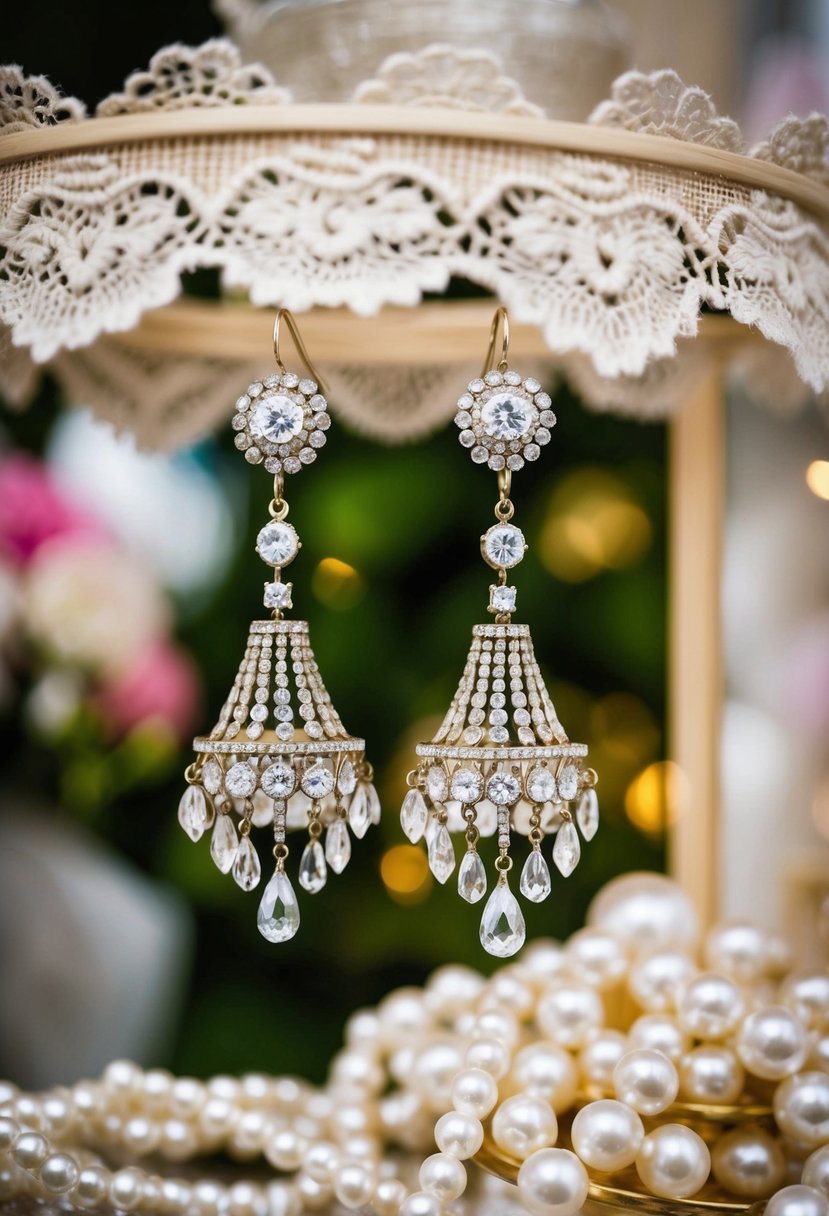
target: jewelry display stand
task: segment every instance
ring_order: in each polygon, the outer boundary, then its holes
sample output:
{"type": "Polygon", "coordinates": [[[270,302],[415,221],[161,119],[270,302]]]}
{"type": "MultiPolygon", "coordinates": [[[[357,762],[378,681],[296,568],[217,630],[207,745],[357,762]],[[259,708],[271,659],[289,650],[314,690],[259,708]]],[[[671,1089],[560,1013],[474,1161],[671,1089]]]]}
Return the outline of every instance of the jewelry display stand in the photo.
{"type": "MultiPolygon", "coordinates": [[[[386,443],[410,439],[448,421],[456,409],[446,387],[478,372],[480,335],[491,314],[490,302],[420,302],[460,279],[484,288],[509,308],[514,324],[513,354],[568,377],[590,407],[640,417],[671,417],[671,755],[688,777],[696,811],[672,828],[671,868],[706,925],[715,917],[722,663],[720,561],[723,508],[723,381],[733,365],[788,399],[823,394],[829,385],[829,128],[825,118],[787,119],[765,141],[747,149],[737,126],[671,72],[623,75],[587,123],[552,121],[530,105],[487,52],[426,49],[408,64],[404,89],[390,61],[345,104],[295,104],[265,69],[245,67],[232,44],[219,39],[200,48],[169,47],[87,118],[83,104],[15,68],[0,69],[0,312],[3,394],[21,409],[32,399],[43,366],[74,396],[148,447],[179,447],[216,425],[267,336],[275,305],[303,313],[304,336],[319,358],[336,414],[386,443]],[[225,296],[217,303],[182,296],[182,276],[205,268],[219,271],[225,296]],[[494,86],[475,90],[475,110],[464,108],[471,76],[494,86]]],[[[620,1188],[596,1198],[645,1211],[666,1211],[666,1204],[620,1188]]],[[[693,1209],[744,1210],[747,1205],[694,1200],[693,1209]]]]}

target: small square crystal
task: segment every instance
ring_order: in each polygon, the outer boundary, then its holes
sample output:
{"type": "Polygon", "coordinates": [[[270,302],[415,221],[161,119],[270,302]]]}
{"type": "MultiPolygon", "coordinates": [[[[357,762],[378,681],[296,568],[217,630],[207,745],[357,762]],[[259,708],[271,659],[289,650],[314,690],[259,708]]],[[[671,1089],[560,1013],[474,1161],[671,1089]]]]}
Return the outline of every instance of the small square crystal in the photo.
{"type": "Polygon", "coordinates": [[[498,615],[515,612],[517,591],[515,587],[500,585],[491,585],[490,590],[490,598],[489,611],[498,615]]]}
{"type": "Polygon", "coordinates": [[[266,607],[281,611],[292,608],[292,583],[271,582],[265,584],[264,595],[264,603],[266,607]]]}

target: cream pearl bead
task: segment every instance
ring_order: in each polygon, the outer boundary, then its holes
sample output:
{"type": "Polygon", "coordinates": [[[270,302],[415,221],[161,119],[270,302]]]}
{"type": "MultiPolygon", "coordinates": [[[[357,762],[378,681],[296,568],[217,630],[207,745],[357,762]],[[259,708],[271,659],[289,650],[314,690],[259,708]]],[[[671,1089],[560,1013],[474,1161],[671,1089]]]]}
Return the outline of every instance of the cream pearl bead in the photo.
{"type": "Polygon", "coordinates": [[[264,1216],[264,1194],[261,1188],[250,1182],[242,1180],[234,1183],[228,1188],[227,1199],[229,1216],[264,1216]]]}
{"type": "Polygon", "coordinates": [[[545,992],[538,1004],[536,1018],[539,1026],[546,1036],[563,1047],[572,1049],[584,1046],[592,1032],[600,1028],[604,1021],[604,1008],[601,999],[593,989],[585,985],[560,981],[545,992]]]}
{"type": "Polygon", "coordinates": [[[0,1152],[5,1152],[10,1148],[16,1137],[19,1131],[19,1125],[12,1118],[0,1118],[0,1152]]]}
{"type": "Polygon", "coordinates": [[[191,1118],[200,1110],[206,1101],[207,1093],[205,1086],[197,1079],[189,1077],[179,1077],[174,1080],[170,1094],[169,1109],[173,1117],[191,1118]]]}
{"type": "Polygon", "coordinates": [[[824,1036],[813,1040],[810,1052],[806,1062],[807,1068],[820,1071],[829,1072],[829,1035],[824,1036]]]}
{"type": "Polygon", "coordinates": [[[605,991],[615,986],[624,978],[628,970],[628,956],[620,940],[613,934],[605,930],[587,927],[578,931],[571,936],[564,949],[564,955],[569,969],[576,978],[600,991],[605,991]]]}
{"type": "Polygon", "coordinates": [[[622,1102],[604,1099],[586,1104],[574,1117],[571,1129],[571,1139],[575,1152],[588,1167],[603,1172],[611,1172],[625,1168],[633,1163],[644,1139],[644,1128],[641,1118],[632,1108],[622,1102]]]}
{"type": "Polygon", "coordinates": [[[436,1143],[440,1151],[463,1160],[472,1157],[479,1151],[483,1142],[483,1126],[480,1120],[472,1116],[451,1110],[443,1115],[436,1123],[434,1133],[436,1143]]]}
{"type": "Polygon", "coordinates": [[[759,1199],[769,1197],[781,1184],[785,1175],[786,1158],[777,1140],[759,1128],[745,1129],[739,1128],[728,1132],[718,1138],[712,1150],[712,1170],[715,1178],[725,1189],[742,1198],[759,1199]]]}
{"type": "Polygon", "coordinates": [[[43,1186],[51,1193],[57,1194],[71,1190],[77,1183],[79,1178],[79,1169],[73,1158],[67,1154],[58,1152],[47,1157],[40,1169],[40,1180],[43,1186]]]}
{"type": "Polygon", "coordinates": [[[506,1045],[502,1040],[491,1038],[483,1038],[477,1040],[470,1045],[466,1052],[464,1062],[467,1067],[480,1068],[489,1073],[497,1080],[501,1079],[506,1073],[511,1061],[511,1055],[506,1045]]]}
{"type": "Polygon", "coordinates": [[[590,1089],[606,1092],[612,1090],[612,1077],[615,1066],[628,1050],[627,1040],[625,1035],[618,1031],[609,1029],[603,1029],[595,1033],[581,1050],[578,1059],[581,1075],[584,1082],[590,1089]]]}
{"type": "Polygon", "coordinates": [[[449,1202],[457,1198],[464,1192],[467,1182],[466,1171],[460,1160],[449,1154],[437,1153],[426,1158],[419,1169],[419,1181],[421,1189],[437,1196],[442,1203],[449,1202]]]}
{"type": "Polygon", "coordinates": [[[522,1163],[518,1173],[518,1189],[520,1198],[527,1209],[536,1216],[574,1216],[583,1206],[588,1196],[589,1180],[584,1167],[575,1154],[566,1149],[544,1148],[533,1154],[522,1163]]]}
{"type": "Polygon", "coordinates": [[[555,1144],[558,1131],[557,1118],[549,1104],[539,1097],[521,1094],[506,1099],[498,1106],[492,1120],[492,1135],[495,1142],[503,1151],[516,1160],[523,1161],[535,1151],[555,1144]]]}
{"type": "Polygon", "coordinates": [[[706,940],[704,954],[705,965],[711,971],[724,974],[735,980],[739,985],[754,985],[766,976],[769,955],[767,934],[757,927],[745,922],[734,922],[713,927],[706,940]]]}
{"type": "Polygon", "coordinates": [[[120,1059],[113,1061],[107,1065],[103,1072],[102,1081],[103,1086],[116,1093],[128,1093],[134,1090],[141,1082],[141,1073],[137,1066],[129,1060],[120,1059]]]}
{"type": "Polygon", "coordinates": [[[406,1189],[404,1184],[396,1178],[388,1178],[378,1182],[371,1205],[376,1216],[397,1216],[400,1209],[406,1197],[406,1189]]]}
{"type": "Polygon", "coordinates": [[[103,1203],[108,1194],[110,1176],[107,1170],[99,1166],[87,1166],[81,1170],[72,1196],[73,1201],[84,1207],[96,1207],[103,1203]]]}
{"type": "Polygon", "coordinates": [[[342,1205],[350,1210],[356,1210],[365,1206],[373,1195],[375,1186],[374,1172],[363,1163],[348,1161],[339,1166],[335,1172],[333,1181],[335,1196],[342,1205]]]}
{"type": "Polygon", "coordinates": [[[75,1122],[74,1113],[68,1091],[63,1091],[46,1095],[41,1103],[45,1127],[48,1135],[52,1137],[61,1137],[71,1129],[75,1122]]]}
{"type": "Polygon", "coordinates": [[[801,1180],[804,1184],[820,1191],[825,1197],[829,1198],[829,1144],[820,1147],[808,1157],[802,1168],[801,1180]]]}
{"type": "Polygon", "coordinates": [[[452,1083],[455,1076],[462,1067],[463,1055],[458,1044],[447,1041],[438,1041],[417,1054],[410,1080],[412,1088],[437,1112],[445,1111],[451,1103],[452,1083]]]}
{"type": "Polygon", "coordinates": [[[544,983],[561,974],[566,969],[566,961],[563,949],[555,942],[549,939],[538,939],[526,947],[522,954],[520,963],[516,964],[527,979],[535,984],[544,983]]]}
{"type": "Polygon", "coordinates": [[[412,987],[398,989],[384,998],[377,1007],[377,1015],[379,1022],[382,1041],[395,1046],[402,1040],[420,1034],[429,1023],[430,1015],[426,1006],[424,994],[420,989],[412,987]]]}
{"type": "Polygon", "coordinates": [[[792,976],[786,979],[780,989],[780,998],[783,1004],[792,1009],[799,1018],[809,1029],[821,1031],[829,1030],[829,974],[823,973],[810,973],[792,976]]]}
{"type": "Polygon", "coordinates": [[[822,1193],[808,1186],[795,1184],[784,1188],[770,1198],[765,1209],[765,1216],[829,1216],[829,1202],[822,1193]]]}
{"type": "Polygon", "coordinates": [[[644,1014],[631,1025],[628,1035],[630,1048],[647,1048],[660,1051],[676,1064],[690,1048],[690,1040],[673,1018],[660,1014],[644,1014]]]}
{"type": "Polygon", "coordinates": [[[453,1107],[461,1113],[483,1119],[493,1110],[498,1098],[498,1087],[493,1077],[481,1069],[470,1068],[461,1070],[456,1076],[452,1085],[451,1094],[453,1107]]]}
{"type": "Polygon", "coordinates": [[[742,1023],[736,1039],[736,1050],[743,1065],[752,1074],[766,1080],[780,1080],[797,1072],[806,1060],[810,1046],[810,1039],[804,1026],[791,1011],[782,1006],[772,1006],[750,1014],[742,1023]]]}
{"type": "Polygon", "coordinates": [[[431,974],[425,985],[425,1000],[428,1008],[445,1016],[450,1016],[474,1004],[486,987],[486,981],[479,973],[468,967],[455,964],[449,964],[440,967],[431,974]]]}
{"type": "Polygon", "coordinates": [[[441,1203],[437,1196],[427,1192],[422,1191],[413,1193],[407,1197],[400,1207],[398,1216],[441,1216],[441,1203]]]}
{"type": "Polygon", "coordinates": [[[676,1124],[663,1124],[645,1137],[636,1159],[636,1169],[643,1184],[654,1194],[661,1197],[679,1199],[690,1197],[698,1192],[707,1180],[710,1169],[710,1157],[709,1150],[700,1136],[689,1128],[676,1124]]]}
{"type": "Polygon", "coordinates": [[[698,969],[690,956],[676,951],[659,951],[640,960],[631,968],[628,979],[628,990],[641,1008],[650,1013],[675,1012],[677,1005],[677,1000],[684,988],[697,973],[698,969]]]}
{"type": "Polygon", "coordinates": [[[302,1216],[302,1201],[296,1187],[291,1183],[283,1181],[276,1181],[265,1184],[265,1197],[267,1208],[267,1216],[302,1216]]]}
{"type": "Polygon", "coordinates": [[[234,1126],[237,1116],[233,1107],[226,1099],[215,1097],[208,1097],[198,1116],[197,1125],[210,1144],[225,1137],[234,1126]]]}
{"type": "Polygon", "coordinates": [[[126,1121],[123,1127],[122,1136],[124,1147],[130,1152],[138,1156],[150,1154],[158,1145],[160,1137],[160,1131],[157,1125],[145,1117],[136,1115],[126,1121]]]}
{"type": "Polygon", "coordinates": [[[158,1147],[163,1156],[172,1161],[183,1161],[194,1155],[198,1143],[195,1131],[190,1124],[178,1119],[171,1119],[164,1122],[161,1128],[161,1133],[158,1147]]]}
{"type": "Polygon", "coordinates": [[[125,1211],[133,1211],[141,1204],[143,1197],[143,1178],[141,1172],[132,1166],[118,1171],[112,1175],[109,1184],[109,1199],[113,1207],[125,1211]]]}
{"type": "Polygon", "coordinates": [[[192,1203],[192,1188],[182,1180],[171,1178],[164,1178],[159,1180],[160,1192],[160,1199],[157,1205],[171,1216],[186,1212],[192,1203]]]}
{"type": "Polygon", "coordinates": [[[470,1037],[475,1039],[480,1038],[495,1038],[504,1042],[510,1049],[514,1049],[520,1038],[520,1028],[516,1017],[505,1008],[483,1010],[477,1017],[471,1028],[470,1037]]]}
{"type": "Polygon", "coordinates": [[[346,1022],[344,1033],[345,1041],[349,1048],[372,1051],[376,1049],[380,1026],[379,1019],[374,1011],[370,1009],[361,1009],[350,1016],[346,1022]]]}
{"type": "Polygon", "coordinates": [[[661,948],[694,950],[699,936],[698,915],[691,900],[677,883],[662,875],[645,872],[633,872],[619,877],[606,884],[588,906],[587,924],[605,929],[621,938],[631,952],[654,951],[661,948]]]}
{"type": "Polygon", "coordinates": [[[332,1143],[325,1141],[321,1141],[309,1146],[302,1161],[302,1167],[307,1174],[317,1182],[328,1183],[332,1181],[334,1173],[341,1161],[341,1154],[338,1148],[332,1143]]]}
{"type": "Polygon", "coordinates": [[[680,1094],[684,1100],[695,1103],[729,1104],[737,1102],[743,1090],[745,1079],[744,1069],[732,1050],[716,1045],[704,1045],[690,1051],[682,1059],[679,1066],[680,1094]]]}
{"type": "Polygon", "coordinates": [[[163,1109],[168,1105],[174,1080],[173,1075],[166,1070],[158,1069],[153,1069],[146,1072],[140,1082],[140,1088],[143,1094],[142,1103],[147,1110],[154,1111],[163,1109]]]}
{"type": "Polygon", "coordinates": [[[16,1137],[11,1150],[11,1155],[16,1164],[29,1171],[39,1168],[49,1153],[49,1146],[45,1137],[38,1132],[30,1131],[23,1131],[16,1137]]]}
{"type": "Polygon", "coordinates": [[[323,1209],[329,1205],[333,1197],[333,1188],[331,1184],[317,1182],[302,1171],[295,1176],[294,1181],[301,1208],[308,1208],[314,1210],[323,1209]]]}
{"type": "Polygon", "coordinates": [[[649,1049],[639,1049],[628,1052],[614,1068],[613,1080],[616,1097],[639,1113],[647,1116],[659,1114],[673,1103],[678,1093],[679,1081],[676,1067],[663,1053],[649,1049]]]}
{"type": "Polygon", "coordinates": [[[745,1011],[745,1003],[739,988],[729,978],[714,973],[704,972],[692,979],[685,988],[678,1002],[677,1017],[681,1028],[693,1037],[708,1040],[717,1040],[726,1037],[737,1027],[745,1011]]]}
{"type": "Polygon", "coordinates": [[[780,1084],[774,1094],[774,1109],[775,1119],[781,1131],[793,1140],[807,1147],[813,1148],[829,1142],[829,1075],[818,1072],[806,1072],[789,1078],[780,1084]]]}
{"type": "Polygon", "coordinates": [[[264,1145],[263,1150],[266,1159],[276,1168],[283,1171],[294,1171],[302,1165],[305,1154],[309,1148],[307,1142],[296,1134],[292,1128],[286,1127],[274,1133],[264,1145]]]}
{"type": "Polygon", "coordinates": [[[532,1011],[534,1004],[534,996],[532,988],[519,977],[514,967],[505,969],[493,975],[482,1002],[482,1009],[487,1011],[491,1009],[503,1009],[520,1019],[526,1018],[532,1011]]]}
{"type": "Polygon", "coordinates": [[[227,1204],[227,1196],[225,1188],[212,1180],[204,1179],[193,1184],[192,1190],[194,1207],[199,1216],[219,1216],[227,1204]]]}
{"type": "Polygon", "coordinates": [[[578,1086],[578,1074],[572,1055],[552,1043],[535,1043],[521,1049],[515,1057],[510,1076],[511,1086],[523,1092],[544,1098],[558,1115],[568,1109],[575,1099],[578,1086]]]}
{"type": "Polygon", "coordinates": [[[42,1131],[45,1121],[43,1111],[39,1101],[29,1094],[21,1094],[13,1101],[13,1115],[22,1126],[34,1131],[42,1131]]]}

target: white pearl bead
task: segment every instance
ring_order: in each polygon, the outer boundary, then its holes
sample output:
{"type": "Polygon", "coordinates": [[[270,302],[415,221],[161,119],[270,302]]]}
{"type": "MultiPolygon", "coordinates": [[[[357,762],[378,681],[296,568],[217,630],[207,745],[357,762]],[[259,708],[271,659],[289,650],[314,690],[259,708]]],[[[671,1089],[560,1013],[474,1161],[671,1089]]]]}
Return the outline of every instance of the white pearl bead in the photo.
{"type": "Polygon", "coordinates": [[[139,1156],[151,1153],[159,1143],[160,1133],[158,1126],[145,1117],[137,1115],[127,1120],[123,1127],[122,1137],[124,1146],[128,1151],[139,1156]]]}
{"type": "Polygon", "coordinates": [[[309,1146],[303,1159],[302,1166],[305,1172],[317,1182],[331,1182],[335,1171],[340,1163],[341,1155],[337,1147],[329,1142],[321,1141],[309,1146]]]}
{"type": "Polygon", "coordinates": [[[61,1137],[70,1129],[74,1121],[74,1113],[71,1102],[68,1098],[68,1090],[63,1093],[48,1094],[42,1101],[42,1110],[46,1129],[49,1136],[54,1137],[61,1137]]]}
{"type": "Polygon", "coordinates": [[[572,1055],[554,1044],[536,1043],[521,1049],[516,1055],[510,1077],[511,1086],[521,1091],[544,1098],[558,1115],[572,1106],[578,1087],[578,1074],[572,1055]]]}
{"type": "Polygon", "coordinates": [[[729,1104],[737,1102],[743,1090],[745,1075],[742,1066],[731,1049],[714,1045],[707,1045],[693,1049],[681,1060],[679,1068],[680,1094],[687,1101],[697,1103],[729,1104]]]}
{"type": "Polygon", "coordinates": [[[209,1079],[206,1086],[208,1096],[220,1098],[235,1105],[238,1101],[241,1087],[240,1081],[236,1078],[228,1075],[218,1074],[209,1079]]]}
{"type": "Polygon", "coordinates": [[[549,1104],[538,1096],[519,1094],[507,1099],[499,1105],[492,1119],[492,1136],[498,1146],[512,1158],[522,1161],[539,1149],[553,1145],[557,1137],[558,1125],[556,1116],[549,1104]]]}
{"type": "Polygon", "coordinates": [[[165,1070],[159,1069],[151,1069],[144,1074],[141,1083],[141,1087],[145,1109],[154,1111],[165,1108],[168,1104],[174,1080],[172,1074],[165,1070]]]}
{"type": "Polygon", "coordinates": [[[705,972],[697,976],[688,983],[679,1000],[677,1013],[679,1025],[693,1037],[708,1040],[723,1039],[736,1028],[744,1014],[745,1006],[742,995],[736,985],[727,977],[705,972]]]}
{"type": "Polygon", "coordinates": [[[171,1178],[160,1179],[160,1205],[171,1216],[186,1212],[192,1202],[192,1191],[189,1185],[179,1180],[171,1178]]]}
{"type": "Polygon", "coordinates": [[[242,1180],[234,1183],[229,1187],[227,1195],[229,1216],[264,1216],[265,1199],[261,1188],[252,1183],[242,1180]]]}
{"type": "Polygon", "coordinates": [[[226,1190],[221,1185],[210,1180],[205,1179],[194,1183],[192,1190],[194,1207],[200,1216],[218,1216],[227,1203],[226,1190]]]}
{"type": "Polygon", "coordinates": [[[782,1003],[793,1010],[809,1029],[824,1031],[829,1030],[829,976],[825,972],[791,976],[781,985],[780,996],[782,1003]]]}
{"type": "Polygon", "coordinates": [[[142,1074],[135,1064],[127,1060],[115,1060],[106,1066],[102,1078],[102,1084],[114,1092],[125,1093],[130,1092],[140,1085],[142,1074]]]}
{"type": "Polygon", "coordinates": [[[773,1006],[748,1015],[738,1033],[736,1043],[737,1052],[745,1068],[754,1075],[767,1080],[780,1080],[797,1072],[802,1066],[809,1052],[810,1042],[806,1029],[797,1017],[789,1010],[782,1006],[773,1006]]]}
{"type": "Polygon", "coordinates": [[[262,1148],[266,1158],[275,1168],[288,1172],[298,1169],[302,1163],[308,1147],[306,1142],[301,1138],[290,1128],[284,1128],[270,1136],[262,1148]]]}
{"type": "Polygon", "coordinates": [[[690,1040],[673,1018],[663,1014],[644,1014],[631,1025],[628,1036],[630,1048],[647,1048],[660,1051],[676,1064],[690,1047],[690,1040]]]}
{"type": "Polygon", "coordinates": [[[806,1064],[807,1068],[820,1071],[829,1072],[829,1034],[813,1040],[810,1052],[806,1064]]]}
{"type": "Polygon", "coordinates": [[[506,1074],[511,1060],[511,1055],[506,1045],[502,1040],[491,1038],[484,1038],[474,1041],[467,1050],[464,1063],[469,1067],[481,1068],[498,1080],[506,1074]]]}
{"type": "Polygon", "coordinates": [[[584,985],[560,981],[547,990],[539,1002],[536,1013],[537,1022],[546,1036],[565,1048],[578,1048],[584,1045],[592,1033],[604,1024],[604,1008],[601,999],[594,990],[584,985]]]}
{"type": "Polygon", "coordinates": [[[376,1187],[372,1204],[375,1216],[398,1216],[398,1212],[406,1197],[406,1189],[404,1184],[396,1178],[382,1179],[376,1187]]]}
{"type": "Polygon", "coordinates": [[[475,1038],[495,1038],[504,1042],[510,1049],[514,1049],[520,1037],[520,1029],[517,1019],[506,1009],[498,1008],[485,1010],[479,1014],[471,1028],[470,1037],[475,1038]]]}
{"type": "Polygon", "coordinates": [[[421,1191],[409,1195],[400,1207],[398,1216],[441,1216],[441,1204],[439,1199],[433,1194],[421,1191]]]}
{"type": "Polygon", "coordinates": [[[441,1151],[463,1160],[474,1156],[479,1150],[483,1142],[483,1127],[480,1120],[472,1116],[453,1111],[443,1114],[436,1124],[434,1133],[436,1144],[441,1151]]]}
{"type": "Polygon", "coordinates": [[[582,1049],[578,1058],[582,1079],[590,1089],[605,1092],[612,1089],[612,1076],[616,1065],[628,1049],[626,1036],[617,1030],[603,1029],[595,1033],[582,1049]]]}
{"type": "Polygon", "coordinates": [[[459,1112],[483,1119],[493,1110],[498,1098],[498,1088],[494,1079],[481,1069],[464,1069],[457,1074],[452,1085],[451,1094],[453,1107],[459,1112]]]}
{"type": "Polygon", "coordinates": [[[615,986],[624,978],[628,970],[628,959],[627,954],[619,938],[607,931],[588,927],[575,932],[567,942],[564,953],[569,969],[575,977],[600,991],[605,991],[615,986]]]}
{"type": "Polygon", "coordinates": [[[697,967],[689,956],[675,951],[660,951],[637,962],[631,969],[628,980],[628,988],[634,999],[647,1013],[675,1012],[680,993],[697,972],[697,967]]]}
{"type": "Polygon", "coordinates": [[[77,1184],[79,1177],[79,1169],[73,1158],[65,1153],[54,1153],[45,1160],[40,1171],[40,1181],[49,1192],[57,1194],[71,1190],[77,1184]]]}
{"type": "Polygon", "coordinates": [[[791,1185],[780,1190],[768,1200],[765,1210],[765,1216],[829,1216],[829,1202],[821,1192],[805,1185],[791,1185]]]}
{"type": "Polygon", "coordinates": [[[587,1173],[576,1155],[566,1149],[544,1148],[529,1157],[521,1165],[518,1175],[518,1189],[520,1198],[528,1210],[536,1216],[574,1216],[582,1207],[587,1199],[589,1184],[587,1173]]]}
{"type": "Polygon", "coordinates": [[[764,978],[768,964],[768,945],[767,934],[753,925],[741,921],[713,927],[706,940],[704,956],[706,966],[709,970],[727,975],[739,984],[752,985],[764,978]]]}
{"type": "Polygon", "coordinates": [[[230,1132],[236,1120],[236,1113],[232,1105],[225,1099],[218,1097],[208,1097],[198,1116],[198,1127],[210,1143],[222,1139],[230,1132]]]}
{"type": "Polygon", "coordinates": [[[485,988],[486,982],[482,976],[471,968],[459,965],[451,964],[440,967],[432,973],[426,983],[425,990],[427,1008],[444,1016],[451,1016],[475,1003],[485,988]]]}
{"type": "Polygon", "coordinates": [[[437,1196],[442,1203],[449,1202],[457,1198],[464,1192],[467,1182],[466,1170],[460,1161],[454,1156],[443,1153],[436,1153],[426,1158],[419,1169],[419,1183],[423,1190],[437,1196]]]}
{"type": "Polygon", "coordinates": [[[135,1210],[141,1203],[143,1196],[143,1176],[137,1168],[128,1167],[113,1174],[109,1184],[109,1199],[113,1207],[125,1211],[135,1210]]]}
{"type": "Polygon", "coordinates": [[[768,1197],[780,1186],[785,1174],[786,1160],[780,1145],[772,1136],[758,1128],[738,1129],[727,1132],[718,1138],[712,1150],[712,1168],[715,1178],[725,1189],[742,1198],[759,1199],[768,1197]]]}
{"type": "Polygon", "coordinates": [[[545,983],[552,978],[561,974],[566,968],[566,961],[563,949],[554,941],[547,939],[537,939],[526,947],[517,966],[525,977],[534,984],[545,983]]]}
{"type": "Polygon", "coordinates": [[[90,1083],[82,1082],[72,1087],[71,1094],[71,1100],[79,1116],[86,1118],[91,1118],[98,1114],[101,1108],[101,1088],[90,1083]]]}
{"type": "Polygon", "coordinates": [[[451,1103],[452,1081],[462,1066],[463,1056],[460,1047],[454,1042],[440,1041],[430,1045],[422,1051],[418,1053],[411,1073],[410,1082],[413,1088],[435,1112],[444,1111],[451,1103]]]}
{"type": "Polygon", "coordinates": [[[110,1176],[107,1170],[99,1166],[87,1166],[80,1171],[73,1197],[74,1201],[84,1207],[96,1207],[103,1203],[108,1194],[110,1176]]]}
{"type": "Polygon", "coordinates": [[[170,1096],[170,1113],[175,1116],[188,1118],[196,1114],[202,1107],[206,1101],[207,1093],[205,1086],[199,1081],[194,1078],[186,1077],[175,1078],[172,1086],[170,1096]]]}
{"type": "Polygon", "coordinates": [[[585,1105],[576,1115],[571,1126],[571,1137],[574,1150],[587,1166],[601,1172],[609,1172],[622,1169],[632,1164],[641,1146],[644,1136],[644,1127],[638,1114],[626,1104],[612,1100],[599,1100],[585,1105]]]}
{"type": "Polygon", "coordinates": [[[24,1131],[17,1136],[12,1147],[11,1154],[14,1161],[24,1169],[29,1170],[37,1169],[47,1157],[49,1150],[48,1142],[40,1133],[32,1131],[24,1131]]]}
{"type": "Polygon", "coordinates": [[[694,950],[699,936],[698,917],[692,901],[676,882],[658,874],[639,872],[621,876],[606,884],[589,905],[587,917],[587,924],[605,929],[617,935],[632,952],[654,951],[661,948],[694,950]]]}
{"type": "Polygon", "coordinates": [[[645,1137],[636,1159],[636,1168],[640,1178],[649,1191],[660,1197],[679,1199],[690,1197],[698,1192],[707,1180],[710,1169],[710,1154],[702,1138],[689,1128],[676,1124],[666,1124],[659,1127],[645,1137]]]}
{"type": "Polygon", "coordinates": [[[829,1141],[829,1075],[817,1072],[806,1072],[789,1078],[780,1084],[774,1094],[774,1114],[779,1128],[785,1135],[807,1147],[817,1147],[829,1141]]]}
{"type": "Polygon", "coordinates": [[[18,1125],[12,1118],[0,1118],[0,1152],[5,1152],[10,1148],[18,1133],[18,1125]]]}
{"type": "Polygon", "coordinates": [[[187,1159],[195,1154],[197,1146],[197,1140],[193,1127],[182,1120],[170,1119],[163,1123],[158,1147],[161,1154],[170,1160],[179,1162],[187,1159]]]}
{"type": "Polygon", "coordinates": [[[679,1081],[676,1069],[672,1062],[662,1053],[647,1049],[639,1049],[626,1053],[614,1069],[613,1078],[616,1097],[642,1115],[653,1115],[663,1112],[677,1097],[679,1081]]]}
{"type": "Polygon", "coordinates": [[[333,1197],[333,1188],[331,1184],[317,1182],[302,1171],[295,1175],[295,1185],[300,1204],[300,1212],[304,1207],[314,1210],[323,1209],[329,1205],[333,1197]]]}
{"type": "Polygon", "coordinates": [[[803,1166],[801,1180],[806,1185],[818,1190],[829,1199],[829,1143],[818,1149],[809,1156],[803,1166]]]}
{"type": "Polygon", "coordinates": [[[521,1019],[527,1017],[533,1009],[534,999],[532,988],[516,974],[516,967],[504,969],[492,976],[482,1002],[482,1010],[503,1009],[521,1019]]]}
{"type": "Polygon", "coordinates": [[[365,1207],[374,1192],[375,1182],[373,1171],[361,1163],[348,1161],[344,1163],[337,1168],[334,1175],[334,1192],[339,1202],[350,1211],[365,1207]]]}
{"type": "Polygon", "coordinates": [[[418,988],[403,988],[393,992],[383,999],[377,1007],[377,1011],[382,1041],[396,1047],[400,1041],[420,1034],[428,1024],[430,1015],[425,1003],[424,993],[418,988]]]}

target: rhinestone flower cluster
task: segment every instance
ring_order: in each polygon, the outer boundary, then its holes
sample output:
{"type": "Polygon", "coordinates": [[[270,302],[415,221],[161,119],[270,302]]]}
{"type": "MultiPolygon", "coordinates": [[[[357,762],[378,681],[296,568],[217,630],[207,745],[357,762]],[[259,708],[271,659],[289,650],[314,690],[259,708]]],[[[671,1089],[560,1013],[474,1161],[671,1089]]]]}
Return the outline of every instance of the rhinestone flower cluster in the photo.
{"type": "Polygon", "coordinates": [[[237,432],[235,443],[250,464],[262,464],[269,473],[296,473],[316,460],[317,453],[325,444],[330,421],[326,399],[319,393],[317,383],[310,378],[300,379],[295,373],[270,376],[262,382],[253,382],[237,401],[232,426],[237,432]]]}
{"type": "Polygon", "coordinates": [[[460,444],[470,450],[474,463],[486,464],[495,471],[521,469],[525,462],[538,459],[542,447],[548,443],[557,418],[550,408],[551,399],[537,380],[530,378],[522,379],[518,372],[493,370],[470,382],[466,393],[459,398],[455,423],[460,428],[460,444]]]}

